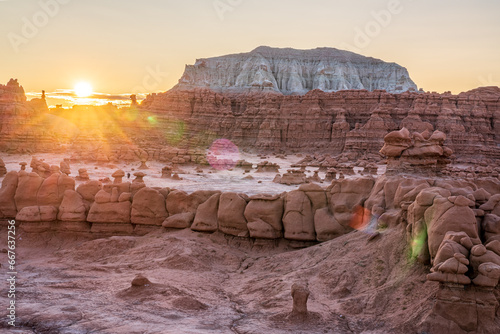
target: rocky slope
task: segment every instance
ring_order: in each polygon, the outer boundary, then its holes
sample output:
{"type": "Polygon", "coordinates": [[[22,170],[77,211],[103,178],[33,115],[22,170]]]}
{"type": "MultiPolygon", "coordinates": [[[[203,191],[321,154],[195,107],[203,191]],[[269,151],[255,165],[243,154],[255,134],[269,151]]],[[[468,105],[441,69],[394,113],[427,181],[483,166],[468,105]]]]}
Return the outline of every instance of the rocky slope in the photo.
{"type": "Polygon", "coordinates": [[[304,94],[311,90],[318,89],[328,92],[353,89],[366,89],[371,91],[381,89],[397,93],[417,89],[416,85],[410,78],[407,70],[396,63],[388,63],[378,59],[366,57],[351,52],[330,48],[319,48],[311,50],[299,50],[288,48],[281,49],[262,46],[250,52],[203,59],[198,59],[194,65],[187,65],[184,74],[175,88],[182,90],[202,87],[221,92],[238,92],[261,91],[282,93],[286,95],[293,94],[304,94]]]}

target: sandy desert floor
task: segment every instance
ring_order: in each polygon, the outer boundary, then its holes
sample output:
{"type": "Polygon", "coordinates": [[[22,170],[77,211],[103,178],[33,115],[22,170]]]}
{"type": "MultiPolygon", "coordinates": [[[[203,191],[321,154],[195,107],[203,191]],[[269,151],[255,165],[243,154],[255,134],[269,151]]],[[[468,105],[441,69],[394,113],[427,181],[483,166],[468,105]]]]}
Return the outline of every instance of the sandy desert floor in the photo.
{"type": "MultiPolygon", "coordinates": [[[[438,283],[427,282],[425,276],[429,269],[407,261],[403,229],[388,230],[371,242],[363,232],[355,231],[331,241],[300,249],[291,241],[261,241],[231,237],[219,233],[203,234],[187,230],[168,231],[161,229],[140,237],[114,237],[91,240],[89,236],[48,232],[44,234],[18,233],[18,286],[18,330],[11,333],[283,333],[415,333],[415,326],[431,309],[430,299],[438,283]],[[307,286],[311,292],[308,304],[309,317],[303,320],[290,317],[292,302],[290,291],[293,282],[307,286]],[[152,284],[132,287],[131,282],[139,273],[148,278],[152,284]]],[[[2,305],[6,303],[7,292],[4,287],[0,294],[2,305]]],[[[6,253],[0,253],[1,264],[6,263],[6,253]]],[[[0,249],[6,249],[6,241],[1,238],[0,249]]],[[[0,327],[7,325],[3,318],[0,327]]]]}

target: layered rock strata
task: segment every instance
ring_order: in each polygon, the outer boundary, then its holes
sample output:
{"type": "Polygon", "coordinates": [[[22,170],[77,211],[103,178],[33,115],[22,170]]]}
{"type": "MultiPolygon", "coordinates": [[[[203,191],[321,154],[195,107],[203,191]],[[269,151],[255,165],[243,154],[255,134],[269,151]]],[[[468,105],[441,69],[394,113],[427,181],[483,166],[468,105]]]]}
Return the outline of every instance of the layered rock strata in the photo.
{"type": "Polygon", "coordinates": [[[281,49],[261,46],[248,53],[244,53],[211,58],[198,59],[194,65],[187,65],[184,73],[175,89],[182,90],[196,88],[207,88],[219,92],[274,92],[287,95],[292,94],[304,94],[311,90],[318,89],[327,92],[354,89],[366,89],[371,91],[381,89],[391,92],[399,93],[410,90],[417,90],[415,83],[411,80],[407,70],[398,64],[385,62],[380,60],[345,51],[332,48],[319,48],[312,50],[299,50],[288,48],[281,49]]]}

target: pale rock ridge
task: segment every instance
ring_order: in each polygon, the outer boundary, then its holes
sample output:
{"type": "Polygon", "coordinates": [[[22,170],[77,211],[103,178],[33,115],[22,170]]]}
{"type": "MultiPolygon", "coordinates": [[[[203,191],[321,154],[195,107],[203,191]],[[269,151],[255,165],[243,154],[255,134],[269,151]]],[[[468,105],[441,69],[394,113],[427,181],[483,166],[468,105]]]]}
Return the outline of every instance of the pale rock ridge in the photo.
{"type": "Polygon", "coordinates": [[[318,48],[310,50],[298,50],[290,48],[273,48],[265,46],[261,46],[250,52],[210,58],[198,59],[194,65],[187,65],[183,75],[174,89],[179,90],[198,88],[208,88],[218,92],[238,92],[261,91],[281,93],[286,95],[295,94],[305,94],[309,91],[317,89],[327,92],[356,89],[376,90],[384,90],[394,93],[399,93],[411,90],[417,90],[417,86],[410,78],[408,71],[403,67],[395,63],[388,63],[381,60],[333,48],[318,48]]]}

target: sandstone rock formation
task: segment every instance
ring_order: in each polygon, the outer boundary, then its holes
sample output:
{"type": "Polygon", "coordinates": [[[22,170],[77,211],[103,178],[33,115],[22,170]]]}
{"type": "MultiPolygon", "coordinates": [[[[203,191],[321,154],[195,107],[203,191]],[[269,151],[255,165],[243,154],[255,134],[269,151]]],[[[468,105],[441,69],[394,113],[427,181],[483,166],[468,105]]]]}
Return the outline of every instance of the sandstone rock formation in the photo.
{"type": "Polygon", "coordinates": [[[322,152],[354,160],[367,156],[369,161],[379,161],[378,153],[383,145],[382,136],[405,127],[412,133],[439,130],[446,134],[446,145],[454,152],[458,162],[483,163],[490,166],[490,173],[485,166],[468,173],[474,175],[493,175],[498,172],[492,167],[500,157],[498,115],[500,89],[496,87],[482,87],[459,95],[409,92],[394,94],[383,91],[352,90],[330,93],[314,90],[302,96],[254,93],[218,93],[207,89],[173,90],[165,93],[149,95],[134,112],[131,119],[154,118],[156,122],[132,122],[116,118],[116,108],[96,107],[81,111],[95,114],[96,118],[78,119],[77,124],[68,124],[75,112],[53,111],[49,115],[47,108],[39,108],[20,101],[27,99],[15,84],[1,96],[11,96],[0,101],[2,127],[0,131],[0,151],[15,152],[54,152],[66,148],[72,153],[71,160],[97,162],[97,156],[105,156],[110,161],[139,161],[146,158],[174,164],[193,163],[208,165],[205,149],[218,138],[227,138],[242,150],[278,151],[289,153],[300,151],[312,153],[322,152]],[[128,138],[133,138],[133,143],[125,145],[115,134],[118,129],[128,138]],[[54,128],[50,123],[54,118],[68,126],[54,128]],[[35,126],[26,126],[26,120],[42,120],[35,126]]]}
{"type": "Polygon", "coordinates": [[[161,225],[162,223],[168,215],[166,208],[166,199],[162,193],[155,189],[145,187],[141,189],[134,195],[131,210],[131,221],[133,224],[154,225],[161,225]]]}
{"type": "Polygon", "coordinates": [[[58,129],[47,114],[48,108],[45,99],[36,99],[36,101],[27,101],[23,87],[18,83],[17,79],[10,79],[6,85],[0,85],[0,151],[5,151],[13,153],[31,153],[37,151],[49,151],[58,146],[58,138],[54,136],[53,130],[57,131],[62,129],[58,129]]]}
{"type": "Polygon", "coordinates": [[[207,201],[210,197],[219,192],[213,191],[196,191],[188,195],[186,192],[178,190],[173,190],[168,195],[166,201],[166,207],[169,214],[169,217],[165,219],[162,225],[165,227],[178,228],[189,228],[193,222],[199,205],[207,201]]]}
{"type": "Polygon", "coordinates": [[[115,185],[110,193],[104,190],[100,190],[96,193],[94,202],[91,206],[87,218],[87,220],[92,223],[92,232],[97,233],[106,233],[129,234],[133,233],[133,227],[131,224],[131,208],[130,193],[126,192],[119,193],[119,188],[115,185]]]}
{"type": "Polygon", "coordinates": [[[2,186],[0,189],[0,218],[11,217],[9,218],[15,217],[17,213],[17,209],[15,199],[15,195],[18,185],[18,172],[12,171],[6,175],[2,181],[2,186]]]}
{"type": "MultiPolygon", "coordinates": [[[[280,168],[280,166],[279,165],[275,163],[271,163],[267,161],[263,161],[257,165],[257,171],[255,172],[262,173],[260,172],[278,173],[280,168]]],[[[250,167],[251,169],[251,164],[250,167]]]]}
{"type": "Polygon", "coordinates": [[[437,174],[441,175],[445,166],[451,162],[450,158],[453,154],[452,150],[444,145],[447,136],[442,132],[437,130],[432,133],[426,130],[422,133],[415,132],[411,137],[409,130],[403,127],[400,131],[394,131],[386,135],[384,139],[385,143],[380,152],[383,155],[388,157],[387,168],[386,174],[416,173],[432,175],[437,174]]]}
{"type": "Polygon", "coordinates": [[[286,171],[288,172],[284,174],[278,178],[275,179],[276,184],[277,183],[289,185],[299,185],[307,182],[306,178],[306,174],[301,170],[291,169],[286,171]]]}
{"type": "Polygon", "coordinates": [[[174,118],[190,125],[184,133],[184,143],[194,146],[210,145],[214,138],[225,137],[235,143],[240,149],[279,150],[286,152],[323,152],[333,154],[351,154],[354,160],[366,154],[377,156],[384,143],[383,136],[406,126],[410,133],[439,130],[446,134],[446,144],[462,162],[500,158],[498,123],[498,115],[500,88],[488,87],[462,93],[458,95],[426,93],[405,93],[396,95],[380,91],[343,91],[328,93],[315,90],[301,96],[284,96],[273,94],[220,94],[207,89],[183,90],[174,90],[148,97],[141,105],[141,110],[154,113],[160,124],[169,124],[174,118]],[[408,117],[418,118],[422,121],[414,125],[408,117]]]}
{"type": "Polygon", "coordinates": [[[307,287],[297,284],[293,284],[291,288],[291,293],[293,300],[293,306],[291,314],[292,317],[303,317],[301,318],[307,317],[308,314],[307,303],[310,293],[309,289],[307,287]]]}
{"type": "Polygon", "coordinates": [[[63,159],[65,160],[60,163],[60,171],[65,174],[68,175],[72,174],[71,173],[69,159],[63,159]]]}
{"type": "Polygon", "coordinates": [[[314,227],[314,213],[311,201],[304,191],[295,190],[286,194],[285,199],[285,209],[283,217],[283,223],[285,231],[285,237],[292,240],[311,241],[316,240],[316,235],[314,227]]]}
{"type": "Polygon", "coordinates": [[[203,203],[198,206],[191,229],[195,231],[206,232],[214,232],[218,230],[218,220],[217,216],[219,204],[220,194],[216,193],[209,198],[203,203]]]}
{"type": "Polygon", "coordinates": [[[276,239],[281,238],[283,233],[282,217],[283,215],[283,200],[281,196],[276,196],[257,195],[249,197],[249,202],[245,209],[244,215],[247,221],[247,226],[251,237],[253,238],[276,239]]]}
{"type": "Polygon", "coordinates": [[[162,168],[162,178],[170,178],[172,175],[172,166],[166,166],[162,168]]]}
{"type": "Polygon", "coordinates": [[[226,234],[241,237],[249,237],[249,231],[247,225],[247,221],[244,214],[246,209],[247,201],[238,194],[230,192],[222,194],[219,199],[218,222],[220,231],[226,234]]]}
{"type": "Polygon", "coordinates": [[[318,89],[328,92],[351,89],[362,89],[373,90],[382,89],[392,92],[403,92],[409,90],[416,90],[417,87],[410,78],[406,69],[394,63],[387,63],[377,59],[365,57],[351,52],[330,48],[319,48],[312,50],[297,50],[289,48],[281,49],[262,46],[250,52],[246,53],[197,60],[195,64],[186,66],[185,72],[175,89],[185,90],[200,87],[205,87],[218,92],[237,92],[260,91],[274,92],[286,94],[304,94],[311,90],[318,89]]]}
{"type": "Polygon", "coordinates": [[[7,173],[7,169],[6,169],[4,161],[1,158],[0,160],[0,177],[2,177],[7,173]]]}
{"type": "Polygon", "coordinates": [[[66,190],[62,201],[59,207],[58,217],[57,215],[58,220],[65,222],[85,222],[86,220],[88,210],[84,202],[83,198],[77,191],[73,190],[66,190]]]}

